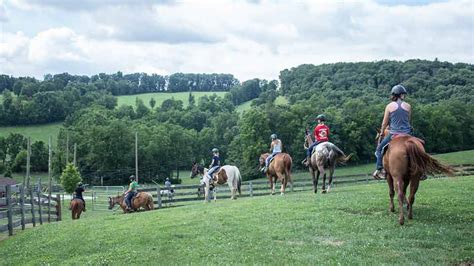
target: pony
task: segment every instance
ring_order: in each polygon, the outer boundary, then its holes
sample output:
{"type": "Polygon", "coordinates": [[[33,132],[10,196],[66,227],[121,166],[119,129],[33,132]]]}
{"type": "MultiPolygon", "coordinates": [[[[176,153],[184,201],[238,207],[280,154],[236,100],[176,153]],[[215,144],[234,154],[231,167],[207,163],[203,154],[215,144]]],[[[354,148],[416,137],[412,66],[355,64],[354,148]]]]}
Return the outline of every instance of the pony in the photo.
{"type": "Polygon", "coordinates": [[[408,219],[413,219],[413,206],[415,199],[415,195],[418,189],[421,176],[426,173],[433,174],[440,173],[444,173],[451,176],[453,172],[451,168],[442,164],[425,152],[423,145],[423,141],[415,137],[408,135],[400,135],[393,138],[390,142],[383,159],[384,165],[387,175],[387,181],[389,188],[389,195],[390,199],[389,208],[390,212],[394,212],[394,204],[393,200],[395,193],[395,188],[398,192],[399,212],[399,224],[403,226],[404,222],[403,203],[406,202],[407,204],[408,219]],[[408,200],[406,198],[406,189],[410,183],[410,194],[408,200]]]}
{"type": "Polygon", "coordinates": [[[85,208],[84,203],[81,199],[75,198],[70,202],[70,207],[72,215],[72,219],[74,220],[76,219],[80,219],[81,214],[84,210],[85,208]]]}
{"type": "MultiPolygon", "coordinates": [[[[323,176],[322,193],[325,193],[330,191],[333,180],[334,171],[337,163],[346,163],[352,156],[352,154],[346,156],[345,153],[334,144],[330,142],[324,142],[319,144],[313,149],[308,166],[310,172],[312,177],[313,187],[314,193],[317,193],[317,189],[319,177],[321,175],[323,176]],[[326,171],[329,171],[328,189],[326,191],[326,171]]],[[[306,150],[313,142],[310,134],[306,134],[304,145],[306,150]]]]}
{"type": "MultiPolygon", "coordinates": [[[[151,194],[146,192],[138,192],[135,197],[131,200],[133,210],[136,211],[142,207],[146,210],[144,211],[153,210],[154,208],[154,204],[153,199],[151,194]]],[[[127,213],[127,206],[125,202],[125,198],[124,195],[120,195],[113,197],[109,197],[109,210],[111,210],[117,203],[121,207],[124,213],[127,213]]]]}
{"type": "MultiPolygon", "coordinates": [[[[269,180],[271,191],[271,195],[275,195],[275,185],[277,180],[281,181],[281,186],[280,191],[282,196],[285,191],[288,182],[293,183],[291,173],[292,163],[292,159],[290,155],[286,153],[277,153],[269,164],[266,175],[269,180]]],[[[269,153],[265,153],[260,155],[259,162],[261,168],[265,163],[266,158],[271,155],[269,153]]]]}
{"type": "MultiPolygon", "coordinates": [[[[210,191],[213,190],[216,185],[222,185],[227,183],[231,191],[231,199],[235,201],[237,190],[239,193],[241,196],[241,188],[242,178],[239,169],[235,166],[229,165],[225,165],[220,168],[211,178],[206,177],[204,173],[207,173],[208,169],[203,167],[196,163],[193,163],[190,177],[193,178],[199,174],[204,178],[202,178],[204,189],[205,202],[210,202],[209,195],[210,191]]],[[[214,201],[216,201],[217,196],[214,190],[214,201]]],[[[198,195],[199,193],[199,187],[198,189],[198,195]]]]}

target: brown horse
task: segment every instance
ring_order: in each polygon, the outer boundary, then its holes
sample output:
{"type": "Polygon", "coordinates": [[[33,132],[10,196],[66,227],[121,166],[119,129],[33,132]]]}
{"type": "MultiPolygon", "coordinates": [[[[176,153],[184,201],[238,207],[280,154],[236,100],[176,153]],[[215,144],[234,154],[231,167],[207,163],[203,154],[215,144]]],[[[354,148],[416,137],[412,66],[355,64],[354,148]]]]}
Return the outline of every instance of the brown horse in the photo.
{"type": "Polygon", "coordinates": [[[76,219],[80,219],[80,216],[84,209],[84,203],[81,199],[75,198],[70,202],[70,207],[72,215],[72,219],[74,220],[76,219]]]}
{"type": "MultiPolygon", "coordinates": [[[[132,208],[135,212],[136,211],[142,207],[147,211],[152,209],[153,211],[154,207],[153,199],[150,193],[144,192],[138,192],[138,193],[132,200],[132,208]]],[[[125,214],[126,213],[130,211],[127,211],[127,206],[125,202],[125,198],[124,195],[120,195],[113,197],[109,197],[109,209],[111,209],[117,204],[119,204],[125,214]]]]}
{"type": "MultiPolygon", "coordinates": [[[[323,142],[314,147],[308,166],[312,177],[313,187],[314,193],[317,193],[317,189],[319,177],[321,175],[323,176],[322,193],[325,193],[330,191],[333,180],[334,171],[337,163],[345,163],[351,158],[352,154],[346,156],[343,151],[338,148],[337,146],[330,142],[323,142]],[[326,170],[330,171],[329,172],[328,188],[326,191],[326,170]]],[[[306,150],[313,142],[311,135],[307,133],[304,144],[306,150]]]]}
{"type": "MultiPolygon", "coordinates": [[[[267,170],[266,174],[269,180],[271,189],[272,196],[275,192],[275,184],[277,180],[281,181],[281,187],[280,191],[282,196],[285,191],[288,182],[293,183],[291,175],[292,159],[290,155],[286,153],[277,153],[274,157],[270,163],[267,170]]],[[[266,158],[271,155],[268,153],[263,153],[259,159],[260,167],[266,164],[265,163],[266,158]]]]}
{"type": "Polygon", "coordinates": [[[392,139],[389,145],[386,153],[383,159],[384,163],[384,167],[387,173],[387,182],[389,187],[390,205],[390,211],[394,213],[394,204],[393,200],[395,192],[394,187],[398,191],[399,213],[399,220],[400,226],[404,224],[403,202],[407,203],[408,219],[413,219],[413,206],[415,199],[415,195],[419,186],[420,178],[425,172],[430,174],[441,173],[452,175],[453,173],[451,168],[442,164],[425,152],[423,145],[421,140],[415,137],[409,136],[399,136],[392,139]],[[406,197],[406,189],[410,183],[410,195],[407,202],[406,197]]]}

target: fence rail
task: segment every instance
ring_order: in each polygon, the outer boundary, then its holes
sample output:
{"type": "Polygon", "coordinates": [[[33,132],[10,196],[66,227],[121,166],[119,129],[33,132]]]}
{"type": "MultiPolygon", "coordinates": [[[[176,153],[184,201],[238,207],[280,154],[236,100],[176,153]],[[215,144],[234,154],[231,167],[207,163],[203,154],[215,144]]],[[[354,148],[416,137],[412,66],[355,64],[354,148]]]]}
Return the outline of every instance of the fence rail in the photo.
{"type": "Polygon", "coordinates": [[[28,223],[34,226],[38,223],[43,225],[43,222],[50,222],[54,220],[59,221],[61,220],[61,213],[60,194],[50,198],[48,195],[44,195],[41,189],[41,183],[35,188],[25,189],[23,184],[11,186],[9,185],[0,185],[0,207],[0,232],[8,231],[9,236],[13,235],[13,229],[20,226],[23,231],[28,223]]]}

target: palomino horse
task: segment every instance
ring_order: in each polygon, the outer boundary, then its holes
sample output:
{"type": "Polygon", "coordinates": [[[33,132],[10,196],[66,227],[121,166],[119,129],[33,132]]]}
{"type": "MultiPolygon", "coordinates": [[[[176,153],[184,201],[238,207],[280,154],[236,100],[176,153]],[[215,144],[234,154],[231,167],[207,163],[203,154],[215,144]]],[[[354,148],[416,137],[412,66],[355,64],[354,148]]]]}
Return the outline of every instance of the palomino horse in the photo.
{"type": "MultiPolygon", "coordinates": [[[[147,211],[152,209],[153,211],[154,207],[153,199],[151,194],[146,192],[138,192],[138,193],[132,200],[132,208],[135,212],[136,211],[142,207],[147,211]]],[[[117,204],[119,204],[125,214],[126,213],[130,211],[127,211],[127,206],[125,202],[125,198],[124,195],[120,195],[113,197],[109,197],[109,209],[111,209],[117,204]]]]}
{"type": "Polygon", "coordinates": [[[84,210],[84,203],[81,199],[75,198],[70,202],[70,207],[72,215],[72,220],[79,219],[81,214],[84,210]]]}
{"type": "MultiPolygon", "coordinates": [[[[212,190],[215,185],[222,185],[227,183],[231,191],[231,199],[236,199],[236,192],[238,191],[241,196],[241,188],[242,178],[239,170],[236,166],[228,165],[223,166],[210,178],[204,174],[207,173],[208,169],[201,166],[194,162],[191,171],[191,178],[193,178],[198,174],[202,176],[202,180],[204,184],[205,201],[210,202],[209,196],[210,190],[212,190]]],[[[214,191],[214,201],[216,201],[216,191],[214,191]]]]}
{"type": "MultiPolygon", "coordinates": [[[[286,153],[277,153],[273,158],[268,167],[266,174],[269,180],[271,189],[272,196],[275,192],[275,185],[277,180],[281,181],[281,186],[280,191],[282,196],[285,191],[288,182],[293,183],[291,175],[292,159],[290,155],[286,153]]],[[[265,163],[266,158],[271,155],[268,153],[263,153],[259,159],[260,167],[266,164],[265,163]]]]}
{"type": "MultiPolygon", "coordinates": [[[[329,192],[332,184],[335,167],[337,163],[345,163],[351,158],[352,154],[346,156],[343,151],[338,148],[337,146],[330,142],[323,142],[314,147],[309,163],[309,170],[312,176],[313,188],[314,193],[317,193],[317,189],[319,177],[321,175],[323,176],[322,193],[329,192]],[[328,188],[326,192],[326,170],[329,170],[329,175],[328,188]]],[[[305,142],[304,147],[307,149],[313,142],[310,134],[306,134],[305,142]]]]}
{"type": "Polygon", "coordinates": [[[404,224],[403,202],[407,203],[408,219],[413,219],[413,206],[421,175],[428,173],[430,174],[441,173],[452,175],[452,169],[442,164],[425,152],[421,139],[406,135],[395,137],[391,140],[386,153],[383,159],[384,163],[384,167],[387,173],[387,181],[389,188],[390,203],[389,207],[391,212],[394,212],[394,204],[393,200],[395,192],[394,188],[398,190],[399,213],[399,221],[400,225],[404,224]],[[410,183],[410,195],[407,202],[406,197],[406,189],[410,183]]]}

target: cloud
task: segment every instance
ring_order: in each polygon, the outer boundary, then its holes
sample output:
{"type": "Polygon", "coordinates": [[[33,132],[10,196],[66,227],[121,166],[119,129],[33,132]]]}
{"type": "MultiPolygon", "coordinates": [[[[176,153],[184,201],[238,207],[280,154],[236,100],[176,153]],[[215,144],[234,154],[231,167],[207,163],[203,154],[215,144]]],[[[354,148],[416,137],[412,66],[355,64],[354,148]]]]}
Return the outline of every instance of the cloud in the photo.
{"type": "Polygon", "coordinates": [[[0,52],[1,72],[16,75],[34,75],[41,78],[44,73],[68,72],[76,74],[95,74],[101,72],[143,72],[165,74],[180,72],[208,72],[231,73],[242,80],[257,77],[271,79],[278,77],[279,71],[305,63],[319,64],[345,61],[404,60],[415,58],[474,63],[474,14],[473,3],[467,0],[427,3],[416,5],[388,5],[372,1],[315,1],[311,0],[294,2],[280,1],[260,1],[256,2],[232,1],[181,1],[177,2],[125,1],[85,1],[73,11],[64,11],[82,2],[68,1],[30,1],[14,0],[15,5],[5,5],[10,20],[4,24],[5,37],[0,40],[0,52]],[[44,25],[32,25],[37,30],[32,33],[12,29],[21,28],[17,18],[31,15],[38,24],[45,20],[44,25]],[[65,21],[63,16],[69,12],[76,12],[72,19],[65,21]],[[44,9],[44,12],[28,11],[27,8],[44,9]]]}

